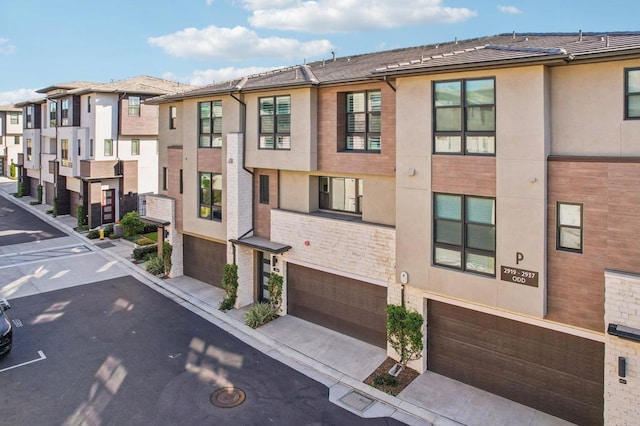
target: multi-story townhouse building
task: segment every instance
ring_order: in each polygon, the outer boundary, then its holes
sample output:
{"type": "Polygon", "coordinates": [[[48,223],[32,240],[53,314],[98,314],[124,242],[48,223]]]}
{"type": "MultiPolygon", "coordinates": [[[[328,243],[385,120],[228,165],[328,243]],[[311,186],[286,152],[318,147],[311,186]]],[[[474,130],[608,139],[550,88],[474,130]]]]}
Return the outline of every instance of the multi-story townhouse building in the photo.
{"type": "Polygon", "coordinates": [[[58,214],[70,214],[75,217],[81,205],[90,228],[115,222],[127,212],[139,209],[140,194],[154,193],[157,189],[157,157],[158,107],[144,104],[146,98],[179,91],[190,86],[148,76],[137,77],[108,83],[74,82],[53,85],[36,91],[45,95],[43,99],[22,103],[25,119],[24,185],[26,193],[36,197],[39,185],[43,193],[43,201],[51,205],[55,203],[58,214]]]}
{"type": "Polygon", "coordinates": [[[580,424],[632,424],[640,421],[640,260],[640,215],[636,210],[640,195],[640,33],[505,35],[326,60],[150,100],[160,106],[160,194],[149,201],[149,215],[170,223],[170,240],[174,245],[174,274],[186,274],[218,286],[224,263],[237,263],[240,277],[239,307],[265,298],[265,279],[274,271],[285,277],[285,312],[385,347],[385,304],[405,304],[425,317],[425,351],[413,367],[447,376],[580,424]]]}
{"type": "Polygon", "coordinates": [[[22,110],[12,105],[0,106],[0,176],[10,176],[10,170],[11,164],[15,165],[16,174],[18,173],[19,155],[22,151],[22,135],[23,131],[22,118],[22,110]]]}

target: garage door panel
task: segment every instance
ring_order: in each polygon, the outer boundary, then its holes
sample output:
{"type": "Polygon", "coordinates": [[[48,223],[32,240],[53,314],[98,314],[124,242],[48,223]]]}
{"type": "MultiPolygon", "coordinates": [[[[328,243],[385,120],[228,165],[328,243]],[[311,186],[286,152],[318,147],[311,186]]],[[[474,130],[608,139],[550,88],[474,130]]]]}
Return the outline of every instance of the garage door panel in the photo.
{"type": "Polygon", "coordinates": [[[183,241],[184,274],[191,277],[217,287],[221,288],[221,284],[223,268],[226,263],[226,245],[192,236],[184,235],[183,241]]]}
{"type": "Polygon", "coordinates": [[[288,313],[293,315],[381,347],[386,347],[386,288],[296,265],[288,264],[287,284],[288,313]]]}
{"type": "Polygon", "coordinates": [[[427,365],[430,370],[579,424],[601,424],[603,417],[604,347],[602,343],[515,321],[430,300],[427,309],[427,365]]]}

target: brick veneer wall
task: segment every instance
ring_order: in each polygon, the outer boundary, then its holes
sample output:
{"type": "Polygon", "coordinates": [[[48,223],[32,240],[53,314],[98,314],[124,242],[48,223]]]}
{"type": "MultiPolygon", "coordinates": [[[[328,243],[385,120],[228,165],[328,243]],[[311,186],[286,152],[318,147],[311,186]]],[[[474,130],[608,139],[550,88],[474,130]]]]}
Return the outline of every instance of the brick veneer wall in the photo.
{"type": "Polygon", "coordinates": [[[395,279],[395,229],[390,227],[322,217],[273,209],[271,213],[271,240],[290,245],[292,248],[282,256],[285,261],[302,264],[311,267],[315,265],[335,273],[343,272],[346,276],[386,286],[390,281],[395,279]],[[310,242],[306,246],[305,241],[310,242]]]}
{"type": "MultiPolygon", "coordinates": [[[[605,334],[605,357],[604,425],[640,425],[640,343],[605,334]],[[618,370],[618,359],[621,355],[626,359],[626,384],[619,381],[618,370]]],[[[640,275],[605,271],[605,327],[610,323],[622,325],[640,330],[640,275]]]]}

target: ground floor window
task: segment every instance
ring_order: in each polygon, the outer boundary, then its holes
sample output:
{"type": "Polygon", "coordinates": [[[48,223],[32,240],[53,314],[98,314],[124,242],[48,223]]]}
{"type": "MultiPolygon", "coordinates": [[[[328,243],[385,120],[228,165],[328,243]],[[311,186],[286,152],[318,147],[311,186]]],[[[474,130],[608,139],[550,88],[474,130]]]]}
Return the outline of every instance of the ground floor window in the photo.
{"type": "Polygon", "coordinates": [[[199,208],[199,217],[212,220],[221,221],[222,219],[222,175],[218,173],[199,172],[199,208]]]}

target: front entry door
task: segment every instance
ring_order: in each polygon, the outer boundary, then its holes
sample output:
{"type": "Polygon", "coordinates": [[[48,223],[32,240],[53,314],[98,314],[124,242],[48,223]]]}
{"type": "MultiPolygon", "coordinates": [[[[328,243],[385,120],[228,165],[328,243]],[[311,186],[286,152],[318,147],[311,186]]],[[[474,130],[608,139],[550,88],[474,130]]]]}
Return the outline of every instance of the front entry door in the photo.
{"type": "Polygon", "coordinates": [[[268,301],[269,297],[268,284],[271,273],[271,256],[262,252],[258,252],[260,253],[259,259],[260,263],[259,265],[260,269],[259,273],[260,279],[259,297],[259,301],[268,301]]]}
{"type": "Polygon", "coordinates": [[[102,223],[113,223],[115,218],[115,189],[102,190],[102,223]]]}

